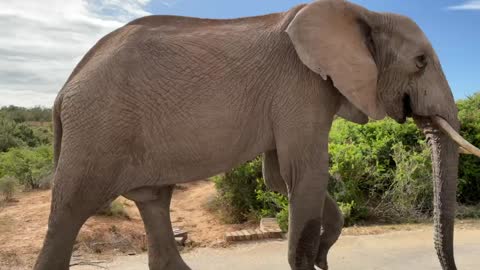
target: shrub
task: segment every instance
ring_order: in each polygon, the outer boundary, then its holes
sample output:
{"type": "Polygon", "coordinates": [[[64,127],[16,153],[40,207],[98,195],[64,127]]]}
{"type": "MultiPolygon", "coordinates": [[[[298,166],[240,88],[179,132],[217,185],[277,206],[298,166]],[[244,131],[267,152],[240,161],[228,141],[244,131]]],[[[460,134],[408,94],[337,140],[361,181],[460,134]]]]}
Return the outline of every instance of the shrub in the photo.
{"type": "Polygon", "coordinates": [[[218,196],[215,204],[211,203],[211,206],[215,205],[220,213],[223,220],[229,223],[235,223],[244,222],[250,219],[258,220],[263,217],[277,217],[281,226],[285,231],[288,226],[288,199],[284,196],[275,192],[268,191],[266,186],[262,177],[262,162],[260,157],[239,166],[226,174],[214,177],[214,181],[218,192],[218,196]]]}
{"type": "Polygon", "coordinates": [[[260,216],[263,217],[271,217],[276,215],[280,210],[288,207],[288,201],[287,197],[279,193],[268,190],[264,182],[263,178],[258,178],[257,181],[256,195],[257,193],[256,199],[258,202],[261,211],[260,216]]]}
{"type": "MultiPolygon", "coordinates": [[[[472,155],[460,155],[459,174],[458,199],[462,204],[474,205],[480,202],[480,159],[472,155]]],[[[459,114],[459,118],[461,122],[461,130],[460,132],[463,137],[476,146],[480,146],[480,92],[478,92],[466,99],[458,101],[459,114]]]]}
{"type": "Polygon", "coordinates": [[[35,189],[39,188],[41,180],[51,174],[53,163],[53,151],[51,146],[47,145],[35,148],[15,148],[5,153],[0,153],[0,177],[6,175],[13,176],[18,179],[20,184],[25,186],[28,189],[35,189]]]}
{"type": "Polygon", "coordinates": [[[460,205],[457,210],[457,218],[462,219],[480,219],[480,204],[476,205],[460,205]]]}
{"type": "Polygon", "coordinates": [[[258,218],[267,217],[276,217],[278,223],[283,231],[288,231],[288,218],[289,214],[288,209],[289,206],[287,197],[281,194],[268,190],[264,182],[263,178],[259,178],[261,179],[257,179],[257,187],[256,191],[257,195],[256,199],[259,201],[261,208],[257,210],[256,209],[258,218]]]}
{"type": "Polygon", "coordinates": [[[431,211],[431,202],[427,202],[431,196],[431,169],[429,151],[425,144],[424,137],[411,120],[402,125],[390,120],[371,122],[365,125],[359,125],[337,118],[332,127],[329,146],[331,183],[329,185],[330,194],[346,209],[351,208],[346,224],[351,224],[372,216],[386,220],[390,220],[405,216],[410,216],[414,213],[427,212],[431,211]],[[406,213],[410,209],[415,209],[411,212],[406,213]]]}
{"type": "Polygon", "coordinates": [[[4,152],[11,148],[17,147],[21,145],[22,143],[21,139],[17,137],[16,136],[16,124],[13,120],[8,119],[0,114],[0,152],[4,152]]]}
{"type": "Polygon", "coordinates": [[[125,218],[129,219],[130,217],[127,212],[125,208],[123,203],[118,199],[116,200],[115,200],[105,207],[101,209],[97,212],[97,215],[106,216],[118,217],[125,218]]]}
{"type": "Polygon", "coordinates": [[[48,167],[47,166],[48,170],[46,172],[41,174],[42,175],[38,180],[38,188],[42,190],[46,190],[51,189],[53,184],[54,172],[48,167]]]}
{"type": "Polygon", "coordinates": [[[8,118],[4,115],[0,113],[0,152],[5,152],[12,148],[25,147],[37,147],[44,144],[50,144],[53,138],[51,128],[45,127],[31,127],[25,123],[17,123],[13,120],[8,118]]]}
{"type": "Polygon", "coordinates": [[[343,202],[350,202],[353,200],[360,204],[367,200],[380,199],[382,194],[389,188],[393,179],[395,167],[395,162],[393,158],[393,146],[400,142],[415,149],[419,147],[419,142],[423,141],[423,137],[412,121],[409,121],[403,125],[398,124],[391,120],[371,122],[365,125],[358,125],[342,119],[338,119],[333,123],[330,135],[329,151],[330,155],[330,174],[338,181],[343,181],[344,188],[343,193],[336,194],[336,198],[343,202]]]}
{"type": "Polygon", "coordinates": [[[33,129],[28,126],[28,125],[24,123],[19,123],[21,124],[16,124],[15,133],[15,137],[21,140],[23,145],[26,146],[31,147],[35,147],[40,145],[40,141],[38,137],[35,136],[33,129]]]}
{"type": "Polygon", "coordinates": [[[52,113],[50,108],[36,107],[30,108],[26,108],[14,106],[10,106],[6,107],[1,107],[0,112],[9,118],[18,123],[29,121],[27,122],[47,122],[51,121],[51,117],[52,113]]]}
{"type": "Polygon", "coordinates": [[[345,224],[347,226],[353,223],[352,216],[353,210],[355,206],[355,202],[353,201],[349,203],[340,202],[339,201],[338,206],[343,215],[345,224]]]}
{"type": "Polygon", "coordinates": [[[261,158],[257,158],[248,162],[247,162],[228,172],[223,175],[215,176],[213,179],[218,193],[218,197],[221,207],[225,209],[228,214],[225,218],[228,223],[237,223],[246,221],[251,214],[261,208],[261,202],[257,200],[256,190],[258,181],[257,180],[262,178],[261,162],[261,158]]]}
{"type": "Polygon", "coordinates": [[[425,142],[421,142],[418,150],[411,149],[399,142],[393,146],[393,158],[396,165],[392,184],[388,190],[383,194],[383,198],[379,204],[375,207],[374,212],[375,217],[385,221],[414,221],[422,219],[431,215],[433,208],[433,187],[431,165],[430,150],[425,142]]]}
{"type": "Polygon", "coordinates": [[[0,193],[2,194],[5,201],[9,201],[14,198],[13,197],[15,193],[17,184],[17,180],[13,177],[9,176],[5,176],[1,178],[0,179],[0,193]]]}
{"type": "Polygon", "coordinates": [[[344,226],[353,226],[351,225],[357,224],[363,221],[368,218],[369,213],[367,208],[363,205],[359,205],[354,201],[352,201],[348,203],[344,202],[337,202],[339,208],[344,218],[344,226]]]}
{"type": "Polygon", "coordinates": [[[38,127],[32,127],[33,133],[37,140],[39,144],[37,145],[49,145],[53,143],[53,129],[51,125],[51,123],[49,127],[42,126],[38,127]]]}
{"type": "Polygon", "coordinates": [[[276,218],[281,230],[284,232],[287,232],[288,230],[288,221],[289,215],[288,206],[287,206],[283,208],[276,214],[276,218]]]}

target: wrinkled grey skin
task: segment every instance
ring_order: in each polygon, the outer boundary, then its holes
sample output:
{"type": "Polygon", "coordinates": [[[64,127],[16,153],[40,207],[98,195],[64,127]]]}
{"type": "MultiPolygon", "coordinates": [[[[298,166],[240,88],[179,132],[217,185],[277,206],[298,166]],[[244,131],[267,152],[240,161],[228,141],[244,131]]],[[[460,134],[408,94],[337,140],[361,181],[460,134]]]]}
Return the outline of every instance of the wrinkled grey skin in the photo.
{"type": "Polygon", "coordinates": [[[328,134],[335,114],[359,123],[365,123],[369,116],[379,119],[387,115],[402,123],[411,114],[431,140],[435,181],[435,208],[436,248],[444,270],[456,269],[453,257],[453,227],[458,155],[457,147],[431,123],[429,117],[438,114],[458,130],[457,110],[449,87],[434,51],[420,29],[411,20],[398,15],[372,12],[344,1],[325,0],[296,7],[286,12],[257,17],[228,20],[213,20],[168,16],[152,16],[138,19],[102,38],[87,54],[75,69],[58,95],[54,106],[55,158],[56,168],[51,210],[46,238],[35,266],[36,270],[67,270],[75,238],[84,221],[105,204],[122,195],[135,201],[144,221],[149,243],[149,265],[152,270],[189,270],[176,249],[169,218],[169,205],[173,185],[205,178],[225,171],[260,154],[265,153],[264,171],[267,184],[277,191],[288,194],[290,203],[289,262],[293,270],[313,270],[315,264],[325,269],[328,250],[338,237],[342,224],[341,216],[333,200],[327,195],[328,169],[328,134]],[[324,233],[319,235],[323,224],[324,233]]]}
{"type": "MultiPolygon", "coordinates": [[[[325,199],[323,211],[323,219],[322,225],[323,231],[320,236],[320,244],[315,259],[315,265],[322,269],[328,269],[327,256],[329,250],[338,239],[344,224],[344,218],[334,199],[333,200],[327,192],[325,199]]],[[[284,195],[288,196],[288,189],[281,175],[278,160],[277,152],[273,150],[264,153],[262,161],[262,168],[264,180],[268,188],[284,195]]]]}

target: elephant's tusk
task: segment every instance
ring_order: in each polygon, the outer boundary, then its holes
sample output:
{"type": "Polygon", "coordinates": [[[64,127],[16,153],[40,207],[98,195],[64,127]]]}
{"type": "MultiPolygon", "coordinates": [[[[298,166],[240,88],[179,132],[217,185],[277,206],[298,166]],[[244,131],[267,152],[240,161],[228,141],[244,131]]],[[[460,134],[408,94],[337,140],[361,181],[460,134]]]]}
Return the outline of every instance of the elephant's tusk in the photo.
{"type": "Polygon", "coordinates": [[[468,151],[464,148],[460,146],[459,145],[459,149],[458,149],[460,154],[462,154],[471,155],[472,153],[468,151]]]}
{"type": "Polygon", "coordinates": [[[460,153],[464,153],[466,152],[475,155],[475,156],[480,157],[480,149],[479,149],[467,141],[450,126],[447,121],[442,118],[438,116],[433,116],[432,119],[447,135],[459,145],[459,149],[460,153]]]}

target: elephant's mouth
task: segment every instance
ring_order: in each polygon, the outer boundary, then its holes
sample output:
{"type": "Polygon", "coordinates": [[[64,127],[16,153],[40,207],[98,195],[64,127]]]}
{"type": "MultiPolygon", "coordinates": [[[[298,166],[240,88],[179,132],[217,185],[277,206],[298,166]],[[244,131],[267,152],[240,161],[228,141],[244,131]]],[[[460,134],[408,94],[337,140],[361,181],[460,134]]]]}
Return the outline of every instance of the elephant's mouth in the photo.
{"type": "Polygon", "coordinates": [[[410,96],[407,94],[405,94],[402,99],[401,101],[402,103],[402,112],[400,116],[395,119],[398,123],[402,124],[406,122],[407,117],[411,117],[413,116],[413,112],[411,102],[410,96]]]}

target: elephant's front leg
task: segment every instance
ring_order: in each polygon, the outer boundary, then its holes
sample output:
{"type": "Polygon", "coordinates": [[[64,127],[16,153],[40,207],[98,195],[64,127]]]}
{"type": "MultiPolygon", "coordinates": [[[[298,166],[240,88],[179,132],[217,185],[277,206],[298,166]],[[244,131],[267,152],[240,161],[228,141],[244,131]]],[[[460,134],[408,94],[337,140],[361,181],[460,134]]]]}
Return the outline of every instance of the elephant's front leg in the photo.
{"type": "Polygon", "coordinates": [[[342,229],[344,225],[344,219],[343,215],[338,206],[335,200],[328,194],[326,196],[323,212],[323,221],[322,225],[323,231],[320,237],[320,243],[316,259],[316,266],[324,270],[328,270],[328,265],[327,256],[331,247],[333,246],[338,239],[341,233],[342,229]]]}
{"type": "MultiPolygon", "coordinates": [[[[323,212],[322,232],[320,236],[320,243],[316,258],[316,266],[324,270],[328,269],[327,255],[330,249],[340,236],[344,223],[344,218],[334,199],[327,193],[326,195],[323,212]]],[[[275,149],[264,153],[263,158],[262,167],[264,180],[267,187],[272,190],[288,196],[288,193],[286,183],[280,173],[280,169],[277,152],[275,149]]]]}
{"type": "Polygon", "coordinates": [[[313,176],[315,169],[309,172],[305,172],[303,177],[299,180],[290,196],[290,210],[289,233],[289,262],[293,270],[313,270],[317,255],[320,243],[320,235],[323,213],[322,215],[325,198],[325,187],[321,182],[323,180],[313,176]]]}
{"type": "Polygon", "coordinates": [[[297,140],[293,145],[290,144],[282,149],[282,144],[277,144],[280,166],[280,171],[288,186],[290,207],[289,232],[289,261],[290,265],[293,270],[313,270],[316,261],[320,243],[320,233],[322,224],[323,210],[327,191],[328,177],[328,164],[327,141],[329,139],[326,133],[320,141],[308,140],[300,145],[297,140]]]}

